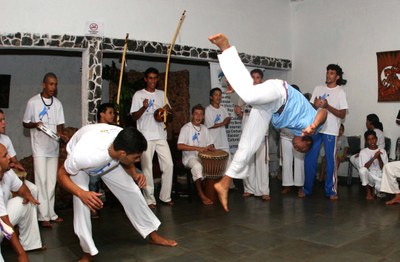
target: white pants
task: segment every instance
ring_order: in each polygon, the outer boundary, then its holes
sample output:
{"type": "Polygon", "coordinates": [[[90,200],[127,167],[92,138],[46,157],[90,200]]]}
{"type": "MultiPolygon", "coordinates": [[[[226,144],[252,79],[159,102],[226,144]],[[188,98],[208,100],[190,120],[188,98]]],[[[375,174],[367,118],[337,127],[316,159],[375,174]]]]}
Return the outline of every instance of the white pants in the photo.
{"type": "Polygon", "coordinates": [[[141,164],[143,173],[146,177],[146,188],[142,191],[144,192],[144,196],[148,205],[152,204],[156,206],[156,202],[154,194],[153,167],[153,157],[155,152],[157,152],[158,158],[159,163],[162,174],[161,179],[161,189],[159,197],[161,201],[166,202],[171,202],[171,194],[173,178],[173,163],[171,154],[169,146],[166,140],[150,140],[152,141],[147,141],[148,145],[147,150],[143,152],[141,159],[141,164]]]}
{"type": "Polygon", "coordinates": [[[244,127],[239,143],[238,148],[228,169],[225,174],[233,178],[242,179],[247,177],[249,173],[248,169],[250,169],[248,165],[251,159],[264,141],[266,132],[267,132],[272,113],[265,110],[260,110],[253,106],[251,111],[247,122],[244,127]]]}
{"type": "Polygon", "coordinates": [[[382,174],[381,189],[382,192],[386,192],[392,194],[400,194],[399,184],[398,184],[397,180],[400,176],[400,161],[396,161],[394,162],[390,162],[385,164],[383,168],[382,174]]]}
{"type": "Polygon", "coordinates": [[[266,155],[268,144],[267,140],[268,136],[265,136],[264,139],[259,148],[251,160],[249,166],[249,172],[248,177],[243,180],[244,192],[246,192],[257,196],[270,195],[269,184],[269,170],[268,163],[266,160],[266,155]]]}
{"type": "Polygon", "coordinates": [[[203,179],[204,178],[203,173],[203,167],[199,159],[193,157],[189,159],[186,165],[186,167],[191,169],[191,170],[193,181],[195,181],[199,179],[203,179]]]}
{"type": "Polygon", "coordinates": [[[38,207],[38,221],[48,221],[57,219],[58,217],[54,210],[55,196],[55,190],[57,174],[58,161],[58,157],[34,157],[34,169],[35,183],[37,187],[38,191],[38,201],[41,203],[38,207]]]}
{"type": "MultiPolygon", "coordinates": [[[[126,214],[133,226],[144,238],[152,232],[158,229],[161,223],[148,206],[139,188],[130,175],[129,176],[121,166],[118,166],[101,177],[101,178],[114,195],[118,198],[124,208],[126,214]]],[[[95,256],[98,252],[92,237],[92,231],[90,215],[90,209],[77,197],[73,195],[74,223],[74,230],[80,241],[83,252],[88,253],[95,256]]],[[[75,176],[71,176],[72,181],[84,190],[88,191],[89,175],[82,171],[75,176]]],[[[117,226],[112,221],[109,221],[109,227],[117,226]]]]}
{"type": "Polygon", "coordinates": [[[226,173],[229,177],[242,179],[247,176],[248,163],[260,146],[268,129],[272,114],[278,110],[286,101],[286,92],[283,86],[283,81],[266,82],[257,85],[253,85],[253,80],[248,71],[242,62],[235,48],[233,46],[218,56],[221,68],[232,86],[245,103],[252,105],[252,109],[249,116],[248,122],[245,124],[237,150],[229,167],[226,173]]]}
{"type": "Polygon", "coordinates": [[[282,170],[282,186],[295,186],[300,187],[304,186],[304,181],[305,177],[304,172],[304,153],[297,152],[293,147],[292,140],[287,138],[281,137],[281,148],[282,170]]]}
{"type": "MultiPolygon", "coordinates": [[[[37,249],[42,247],[39,227],[37,219],[37,206],[31,203],[23,204],[23,198],[18,196],[8,200],[7,206],[7,210],[10,221],[13,226],[18,225],[19,231],[19,240],[24,250],[27,251],[37,249]]],[[[25,183],[30,190],[34,198],[37,199],[38,193],[36,186],[32,183],[26,180],[25,183]]]]}
{"type": "Polygon", "coordinates": [[[362,167],[359,170],[360,179],[363,187],[368,185],[375,188],[377,191],[381,191],[382,172],[372,172],[367,169],[368,168],[362,167]]]}

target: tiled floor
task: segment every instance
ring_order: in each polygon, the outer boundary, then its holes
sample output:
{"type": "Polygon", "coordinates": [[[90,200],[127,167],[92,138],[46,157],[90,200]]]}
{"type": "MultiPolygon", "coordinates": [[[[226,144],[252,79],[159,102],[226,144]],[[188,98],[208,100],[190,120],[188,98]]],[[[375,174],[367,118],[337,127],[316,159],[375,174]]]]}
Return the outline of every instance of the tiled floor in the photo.
{"type": "MultiPolygon", "coordinates": [[[[196,198],[191,204],[184,198],[175,199],[176,204],[173,208],[166,206],[158,206],[155,212],[162,222],[159,232],[163,235],[177,240],[180,246],[172,248],[149,245],[130,225],[120,206],[108,207],[103,210],[101,219],[92,222],[95,241],[100,252],[94,261],[175,261],[299,261],[399,261],[400,253],[400,206],[385,206],[383,198],[368,202],[364,198],[364,192],[357,183],[349,187],[343,185],[339,186],[340,201],[332,202],[324,197],[322,184],[317,184],[313,197],[298,200],[295,190],[287,195],[281,195],[280,180],[271,179],[271,201],[265,203],[256,197],[243,198],[240,191],[232,191],[230,195],[230,213],[225,213],[219,205],[203,206],[196,198]]],[[[77,261],[81,253],[78,241],[73,232],[72,225],[72,210],[68,209],[58,213],[66,219],[62,224],[55,225],[52,230],[41,229],[43,242],[48,247],[48,251],[28,253],[31,261],[77,261]]],[[[3,246],[3,254],[6,261],[17,261],[9,246],[3,246]]]]}

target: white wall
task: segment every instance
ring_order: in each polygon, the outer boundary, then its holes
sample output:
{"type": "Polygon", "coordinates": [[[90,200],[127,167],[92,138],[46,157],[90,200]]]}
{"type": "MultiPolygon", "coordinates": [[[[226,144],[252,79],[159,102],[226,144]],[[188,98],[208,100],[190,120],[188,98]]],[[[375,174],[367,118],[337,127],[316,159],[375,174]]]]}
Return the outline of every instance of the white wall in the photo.
{"type": "Polygon", "coordinates": [[[83,35],[86,21],[98,20],[104,22],[105,36],[116,38],[125,38],[126,33],[130,33],[130,39],[149,40],[166,43],[171,42],[183,10],[187,11],[186,16],[176,43],[205,48],[214,48],[206,39],[212,34],[222,32],[228,35],[241,52],[256,55],[272,56],[278,58],[290,58],[290,11],[289,0],[254,0],[250,1],[234,0],[129,0],[117,0],[113,1],[97,0],[73,0],[65,1],[43,0],[28,1],[20,0],[0,0],[2,15],[0,16],[1,32],[9,33],[20,32],[83,35]]]}
{"type": "Polygon", "coordinates": [[[370,113],[376,113],[380,118],[384,126],[384,134],[392,139],[392,145],[391,156],[394,156],[394,145],[396,140],[400,135],[400,127],[395,124],[395,119],[400,106],[399,102],[377,103],[378,94],[377,87],[377,65],[376,52],[399,50],[400,36],[397,29],[400,22],[399,12],[400,8],[400,1],[396,0],[379,1],[375,0],[304,0],[292,4],[293,70],[291,74],[293,81],[299,84],[300,88],[304,91],[312,92],[313,88],[325,81],[326,66],[331,63],[338,63],[343,69],[345,73],[344,78],[349,81],[345,87],[349,106],[349,111],[345,121],[346,135],[363,135],[365,129],[365,116],[370,113]]]}

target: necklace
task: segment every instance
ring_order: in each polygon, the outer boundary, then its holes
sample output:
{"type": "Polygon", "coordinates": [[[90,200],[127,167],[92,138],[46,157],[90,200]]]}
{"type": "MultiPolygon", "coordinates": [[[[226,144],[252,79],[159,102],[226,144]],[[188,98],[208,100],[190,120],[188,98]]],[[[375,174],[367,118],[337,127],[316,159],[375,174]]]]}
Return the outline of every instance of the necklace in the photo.
{"type": "Polygon", "coordinates": [[[40,96],[43,103],[49,110],[50,108],[53,103],[53,97],[51,97],[51,101],[50,104],[46,104],[46,103],[43,98],[42,93],[40,93],[40,96]]]}
{"type": "Polygon", "coordinates": [[[200,134],[201,129],[201,125],[200,125],[198,130],[195,126],[195,124],[194,126],[192,122],[192,126],[195,130],[197,132],[200,134]]]}

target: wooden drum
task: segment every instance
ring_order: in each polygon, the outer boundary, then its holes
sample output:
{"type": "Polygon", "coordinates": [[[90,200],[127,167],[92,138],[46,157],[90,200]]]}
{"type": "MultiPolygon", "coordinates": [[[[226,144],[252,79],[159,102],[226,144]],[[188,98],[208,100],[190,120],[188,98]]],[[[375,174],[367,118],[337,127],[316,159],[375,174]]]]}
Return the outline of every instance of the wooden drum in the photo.
{"type": "Polygon", "coordinates": [[[198,154],[199,157],[201,161],[203,168],[203,173],[205,177],[210,178],[217,179],[221,178],[226,168],[229,155],[226,151],[220,150],[217,150],[213,151],[208,151],[201,153],[198,154]]]}
{"type": "Polygon", "coordinates": [[[205,178],[203,181],[204,192],[206,196],[214,202],[218,201],[218,197],[214,189],[214,184],[220,180],[224,174],[228,161],[229,155],[226,151],[220,150],[214,151],[208,151],[198,154],[202,164],[203,168],[203,174],[205,178]]]}

